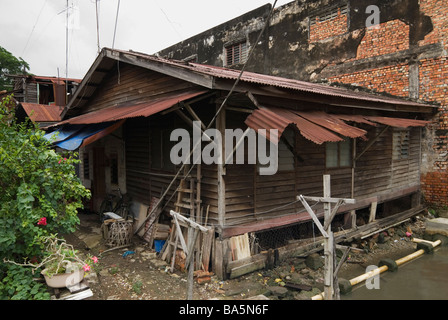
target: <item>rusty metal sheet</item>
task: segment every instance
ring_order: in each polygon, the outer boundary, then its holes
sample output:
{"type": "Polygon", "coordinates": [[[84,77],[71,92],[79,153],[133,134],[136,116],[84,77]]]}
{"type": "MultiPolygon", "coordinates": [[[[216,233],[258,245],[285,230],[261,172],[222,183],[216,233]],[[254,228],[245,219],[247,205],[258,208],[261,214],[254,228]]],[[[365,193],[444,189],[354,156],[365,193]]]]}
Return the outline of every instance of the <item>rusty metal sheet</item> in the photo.
{"type": "Polygon", "coordinates": [[[344,121],[351,122],[362,123],[367,124],[373,126],[377,126],[377,123],[369,121],[363,116],[361,115],[352,115],[339,114],[335,115],[332,115],[344,121]]]}
{"type": "MultiPolygon", "coordinates": [[[[292,79],[275,76],[261,74],[245,71],[242,75],[240,80],[246,82],[267,86],[271,86],[322,95],[369,102],[388,103],[386,104],[419,107],[427,107],[434,108],[434,105],[416,102],[400,98],[390,97],[383,95],[369,92],[355,91],[347,88],[334,86],[325,84],[315,83],[292,79]]],[[[191,69],[197,72],[219,78],[232,80],[236,80],[240,74],[240,70],[236,70],[213,66],[205,65],[194,63],[189,63],[185,68],[191,69]]],[[[175,63],[168,60],[166,63],[175,63]]]]}
{"type": "Polygon", "coordinates": [[[66,120],[62,122],[58,123],[58,125],[67,124],[91,124],[107,122],[138,117],[147,117],[167,109],[182,101],[187,100],[207,92],[208,91],[198,91],[190,91],[179,93],[174,93],[167,97],[152,100],[148,102],[130,105],[114,106],[95,111],[72,118],[66,120]]]}
{"type": "Polygon", "coordinates": [[[288,125],[292,123],[289,119],[279,115],[272,111],[266,108],[262,108],[264,109],[255,110],[251,115],[246,118],[245,122],[247,126],[257,131],[261,129],[266,129],[266,138],[272,142],[277,144],[282,134],[288,125]],[[270,132],[268,132],[272,129],[278,129],[278,137],[271,137],[270,132]]]}
{"type": "MultiPolygon", "coordinates": [[[[301,117],[289,110],[278,108],[270,108],[272,107],[256,110],[246,119],[245,123],[251,128],[255,130],[262,129],[279,129],[279,138],[288,125],[294,124],[305,138],[317,144],[321,144],[325,142],[336,142],[344,140],[332,132],[301,117]]],[[[279,142],[272,139],[268,135],[268,139],[275,143],[279,142]]]]}
{"type": "Polygon", "coordinates": [[[63,108],[59,106],[53,105],[46,105],[31,103],[26,103],[22,102],[21,104],[24,110],[30,119],[34,122],[57,122],[61,120],[60,114],[63,108]]]}
{"type": "MultiPolygon", "coordinates": [[[[324,84],[315,83],[292,79],[244,71],[240,79],[241,81],[266,86],[288,89],[316,94],[324,96],[329,96],[355,100],[359,101],[385,103],[397,106],[397,105],[415,107],[426,107],[433,108],[436,106],[412,101],[401,98],[389,97],[381,94],[359,91],[355,91],[347,88],[324,84]]],[[[235,80],[240,76],[240,70],[189,62],[189,63],[173,60],[165,59],[137,52],[122,51],[114,49],[114,51],[128,55],[132,55],[145,60],[150,63],[162,63],[166,65],[187,70],[191,72],[222,79],[235,80]]]]}
{"type": "Polygon", "coordinates": [[[346,137],[355,138],[365,137],[368,131],[355,127],[351,126],[347,124],[335,116],[326,113],[322,111],[316,111],[312,112],[295,112],[300,116],[312,122],[328,129],[342,135],[346,137]]]}
{"type": "Polygon", "coordinates": [[[373,116],[372,116],[364,116],[365,119],[382,124],[394,127],[404,128],[413,127],[423,127],[432,122],[429,121],[419,120],[412,119],[398,118],[389,117],[373,116]]]}

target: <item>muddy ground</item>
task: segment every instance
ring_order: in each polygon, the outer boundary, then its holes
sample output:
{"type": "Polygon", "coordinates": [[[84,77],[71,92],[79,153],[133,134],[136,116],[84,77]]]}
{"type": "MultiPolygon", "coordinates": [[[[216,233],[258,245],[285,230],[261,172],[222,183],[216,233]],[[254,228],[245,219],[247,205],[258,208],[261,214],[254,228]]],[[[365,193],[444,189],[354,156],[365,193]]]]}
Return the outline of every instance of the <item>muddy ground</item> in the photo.
{"type": "MultiPolygon", "coordinates": [[[[90,272],[87,279],[94,295],[86,300],[185,300],[187,292],[187,274],[178,270],[171,274],[166,263],[157,258],[155,252],[138,236],[134,237],[132,243],[128,248],[109,250],[101,234],[101,226],[98,216],[94,214],[80,214],[81,223],[75,233],[63,237],[82,253],[94,255],[100,258],[95,272],[90,272]]],[[[267,298],[273,300],[309,299],[323,290],[323,267],[315,269],[309,267],[305,257],[286,260],[281,265],[269,270],[261,270],[233,280],[220,281],[216,276],[212,276],[210,281],[200,284],[195,281],[193,300],[223,299],[234,300],[267,298]],[[291,283],[309,286],[312,291],[300,291],[284,286],[291,283]]],[[[376,265],[383,258],[397,259],[413,252],[416,246],[405,233],[410,229],[415,237],[423,237],[425,217],[419,216],[400,226],[388,229],[368,239],[347,244],[353,248],[350,252],[349,258],[340,270],[339,277],[350,279],[364,273],[368,265],[376,265]]]]}

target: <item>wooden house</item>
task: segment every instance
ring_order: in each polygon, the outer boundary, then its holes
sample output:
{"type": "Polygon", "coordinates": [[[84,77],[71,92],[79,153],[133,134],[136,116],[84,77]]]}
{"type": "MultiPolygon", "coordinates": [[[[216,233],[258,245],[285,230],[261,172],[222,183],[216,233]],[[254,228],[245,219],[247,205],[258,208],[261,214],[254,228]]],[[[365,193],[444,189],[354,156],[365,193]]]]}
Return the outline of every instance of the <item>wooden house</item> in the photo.
{"type": "MultiPolygon", "coordinates": [[[[418,102],[344,88],[246,72],[211,66],[163,59],[141,53],[104,48],[100,53],[61,115],[63,120],[51,129],[68,133],[57,144],[69,143],[72,149],[79,149],[82,162],[80,174],[86,186],[93,190],[92,209],[97,210],[105,195],[118,188],[132,197],[132,208],[136,221],[136,232],[141,230],[156,202],[162,210],[161,219],[168,219],[170,210],[176,209],[201,224],[214,227],[214,242],[210,266],[223,279],[243,265],[236,261],[258,261],[253,269],[282,257],[286,253],[278,248],[291,248],[291,243],[312,235],[311,218],[296,197],[300,195],[322,197],[322,175],[331,175],[331,196],[356,199],[355,204],[341,206],[333,227],[336,231],[360,230],[361,223],[377,231],[383,220],[395,216],[405,219],[421,211],[420,194],[420,173],[422,130],[433,113],[434,106],[418,102]],[[279,138],[267,136],[278,148],[278,170],[272,175],[259,174],[264,163],[225,164],[221,163],[189,165],[179,172],[180,166],[171,162],[169,154],[176,142],[169,139],[172,131],[181,127],[192,134],[195,120],[201,120],[204,129],[215,128],[224,135],[225,129],[278,130],[279,138]],[[239,250],[234,246],[242,244],[249,248],[239,250]]],[[[315,202],[313,209],[321,216],[321,203],[315,202]]],[[[250,150],[248,142],[243,148],[248,156],[250,150]]]]}

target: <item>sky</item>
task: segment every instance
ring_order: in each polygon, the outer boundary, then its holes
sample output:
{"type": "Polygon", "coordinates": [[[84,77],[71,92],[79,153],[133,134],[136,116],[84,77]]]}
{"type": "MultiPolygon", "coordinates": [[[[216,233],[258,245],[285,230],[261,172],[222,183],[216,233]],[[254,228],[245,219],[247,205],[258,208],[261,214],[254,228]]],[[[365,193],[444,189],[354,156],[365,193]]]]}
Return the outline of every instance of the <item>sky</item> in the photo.
{"type": "MultiPolygon", "coordinates": [[[[54,0],[0,0],[1,15],[0,24],[0,45],[15,56],[23,58],[30,66],[29,72],[42,76],[57,76],[82,79],[87,72],[97,56],[99,48],[105,47],[126,50],[132,50],[152,54],[259,7],[269,3],[274,4],[275,0],[227,0],[223,1],[211,0],[54,0]]],[[[277,0],[276,7],[292,2],[292,0],[277,0]]]]}

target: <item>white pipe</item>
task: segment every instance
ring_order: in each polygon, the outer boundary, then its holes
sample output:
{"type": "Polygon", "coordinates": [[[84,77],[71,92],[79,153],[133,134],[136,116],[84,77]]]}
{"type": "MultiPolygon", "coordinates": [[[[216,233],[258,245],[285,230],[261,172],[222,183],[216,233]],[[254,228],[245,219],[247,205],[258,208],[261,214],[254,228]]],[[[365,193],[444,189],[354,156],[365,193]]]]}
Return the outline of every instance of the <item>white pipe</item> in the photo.
{"type": "MultiPolygon", "coordinates": [[[[388,266],[384,265],[384,266],[377,268],[350,280],[350,284],[353,286],[359,283],[368,279],[384,272],[388,270],[388,266]]],[[[395,261],[398,267],[399,266],[420,256],[426,252],[422,249],[421,249],[409,255],[395,261]]],[[[441,239],[434,242],[429,241],[416,238],[414,238],[413,241],[418,243],[419,242],[426,242],[432,244],[433,247],[436,247],[441,244],[441,239]]],[[[311,300],[324,300],[324,293],[321,293],[312,297],[311,300]]]]}

